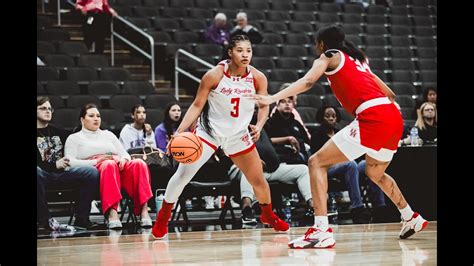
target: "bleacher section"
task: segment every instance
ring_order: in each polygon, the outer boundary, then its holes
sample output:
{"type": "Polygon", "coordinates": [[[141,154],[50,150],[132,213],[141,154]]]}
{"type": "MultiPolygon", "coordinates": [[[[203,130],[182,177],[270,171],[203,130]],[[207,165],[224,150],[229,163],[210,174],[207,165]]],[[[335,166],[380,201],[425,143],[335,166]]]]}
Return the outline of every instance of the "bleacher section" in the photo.
{"type": "MultiPolygon", "coordinates": [[[[157,63],[157,72],[169,80],[173,79],[175,50],[182,48],[213,64],[217,63],[222,55],[221,47],[206,43],[203,34],[217,12],[223,12],[227,15],[229,26],[233,25],[236,12],[243,11],[248,12],[249,22],[260,30],[265,38],[262,44],[253,45],[254,51],[252,63],[266,74],[269,80],[269,91],[274,94],[283,82],[291,82],[302,76],[310,67],[314,58],[314,34],[321,26],[336,23],[343,27],[349,39],[369,55],[371,69],[398,94],[402,108],[411,108],[411,102],[419,96],[425,86],[436,84],[437,80],[437,35],[437,4],[435,0],[420,0],[393,1],[393,6],[371,5],[366,8],[358,3],[342,4],[303,0],[270,0],[266,1],[246,0],[112,0],[108,1],[120,15],[152,35],[155,39],[155,52],[157,63]]],[[[119,67],[111,67],[107,56],[89,55],[82,42],[72,41],[68,31],[50,27],[55,22],[38,16],[38,32],[37,53],[46,63],[47,67],[38,67],[38,94],[60,96],[56,108],[76,109],[78,105],[86,100],[85,94],[99,98],[101,109],[112,109],[112,100],[121,97],[128,99],[137,94],[133,101],[145,103],[157,93],[143,85],[130,84],[130,73],[119,67]],[[60,89],[61,82],[66,83],[68,89],[60,89]]],[[[325,79],[321,79],[315,90],[307,93],[319,97],[323,103],[337,103],[325,79]]],[[[181,67],[198,75],[205,73],[201,65],[183,58],[180,62],[181,67]]],[[[198,83],[183,83],[188,94],[192,95],[198,83]]],[[[414,120],[413,113],[403,109],[404,119],[414,120]]],[[[124,113],[124,122],[129,113],[124,106],[115,106],[124,113]]],[[[161,110],[166,107],[158,105],[151,108],[161,110]]],[[[300,107],[320,107],[304,105],[300,107]]],[[[316,121],[303,121],[310,124],[316,121]]]]}

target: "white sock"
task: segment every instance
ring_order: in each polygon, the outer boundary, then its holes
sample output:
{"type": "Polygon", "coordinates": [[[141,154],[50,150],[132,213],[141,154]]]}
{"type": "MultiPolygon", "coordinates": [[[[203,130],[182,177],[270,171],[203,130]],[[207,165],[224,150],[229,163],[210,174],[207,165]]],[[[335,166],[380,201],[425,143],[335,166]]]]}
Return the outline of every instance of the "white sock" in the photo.
{"type": "Polygon", "coordinates": [[[314,220],[315,222],[313,226],[314,228],[318,228],[322,230],[322,231],[326,231],[329,227],[328,216],[314,216],[314,220]]]}
{"type": "Polygon", "coordinates": [[[401,213],[403,220],[405,220],[406,221],[411,219],[414,213],[409,205],[407,204],[408,205],[404,208],[403,209],[399,209],[400,214],[401,213]]]}

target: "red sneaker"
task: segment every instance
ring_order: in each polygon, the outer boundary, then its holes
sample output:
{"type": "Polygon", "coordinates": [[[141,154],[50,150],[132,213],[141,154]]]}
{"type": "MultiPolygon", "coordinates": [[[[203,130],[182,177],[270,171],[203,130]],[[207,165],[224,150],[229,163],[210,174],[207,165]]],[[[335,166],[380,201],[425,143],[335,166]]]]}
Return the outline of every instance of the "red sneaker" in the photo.
{"type": "Polygon", "coordinates": [[[267,216],[262,213],[261,217],[260,218],[262,223],[270,225],[275,231],[280,232],[287,232],[289,229],[289,224],[279,218],[275,213],[271,212],[270,216],[267,216]]]}
{"type": "Polygon", "coordinates": [[[174,203],[168,203],[164,201],[162,207],[158,213],[156,219],[155,223],[152,230],[152,236],[156,239],[162,239],[166,237],[168,233],[168,222],[170,218],[171,214],[171,209],[174,203]]]}

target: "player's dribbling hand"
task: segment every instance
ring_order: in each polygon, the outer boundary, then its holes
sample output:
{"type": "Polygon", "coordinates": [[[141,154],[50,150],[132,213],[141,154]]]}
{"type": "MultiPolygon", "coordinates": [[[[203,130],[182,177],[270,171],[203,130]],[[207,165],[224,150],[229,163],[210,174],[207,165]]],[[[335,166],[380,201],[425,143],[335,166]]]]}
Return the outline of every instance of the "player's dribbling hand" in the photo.
{"type": "Polygon", "coordinates": [[[254,143],[256,143],[258,140],[260,136],[260,132],[261,130],[258,126],[254,125],[249,125],[250,129],[251,129],[250,134],[254,143]]]}

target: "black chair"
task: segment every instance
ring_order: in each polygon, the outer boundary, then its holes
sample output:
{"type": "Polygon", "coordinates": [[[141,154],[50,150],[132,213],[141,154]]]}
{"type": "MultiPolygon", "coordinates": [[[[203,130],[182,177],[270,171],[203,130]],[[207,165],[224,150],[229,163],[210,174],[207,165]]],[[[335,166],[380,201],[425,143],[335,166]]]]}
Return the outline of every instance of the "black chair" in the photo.
{"type": "Polygon", "coordinates": [[[168,7],[161,10],[161,15],[165,18],[175,18],[182,19],[188,16],[185,8],[168,7]]]}
{"type": "Polygon", "coordinates": [[[69,67],[66,73],[67,80],[69,80],[88,84],[91,81],[98,80],[98,75],[97,71],[93,68],[89,67],[69,67]]]}
{"type": "Polygon", "coordinates": [[[252,10],[266,10],[270,9],[270,4],[265,1],[253,0],[255,1],[247,1],[247,8],[251,9],[252,10]]]}
{"type": "MultiPolygon", "coordinates": [[[[317,20],[313,12],[309,12],[310,9],[301,9],[301,11],[294,11],[293,14],[293,19],[296,21],[300,21],[308,23],[308,22],[317,20]]],[[[298,8],[298,4],[297,2],[297,6],[298,8]]]]}
{"type": "Polygon", "coordinates": [[[432,59],[419,59],[418,62],[419,69],[420,71],[431,70],[437,70],[437,64],[436,60],[432,59]]]}
{"type": "Polygon", "coordinates": [[[175,18],[156,18],[153,23],[153,25],[156,30],[170,32],[175,32],[180,29],[180,25],[178,20],[175,18]]]}
{"type": "Polygon", "coordinates": [[[144,81],[125,81],[123,85],[123,93],[125,94],[129,94],[138,95],[143,99],[147,96],[155,93],[155,88],[150,82],[144,81]]]}
{"type": "Polygon", "coordinates": [[[341,115],[341,120],[347,121],[351,121],[354,120],[354,116],[346,111],[343,107],[337,107],[337,108],[341,115]]]}
{"type": "Polygon", "coordinates": [[[436,48],[418,48],[417,51],[418,58],[427,59],[432,59],[437,58],[437,52],[436,48]]]}
{"type": "Polygon", "coordinates": [[[345,40],[350,42],[357,46],[361,46],[363,44],[362,41],[361,37],[357,35],[355,35],[349,34],[345,36],[345,40]]]}
{"type": "Polygon", "coordinates": [[[411,9],[411,13],[415,16],[424,16],[428,17],[432,14],[427,6],[412,6],[411,9]]]}
{"type": "Polygon", "coordinates": [[[100,80],[106,80],[120,82],[124,82],[129,80],[131,76],[131,74],[129,70],[125,68],[119,67],[104,67],[100,72],[100,80]]]}
{"type": "Polygon", "coordinates": [[[46,65],[52,67],[60,68],[62,69],[66,69],[70,67],[74,67],[75,65],[74,59],[71,56],[59,54],[53,54],[49,55],[46,55],[44,59],[46,65]]]}
{"type": "Polygon", "coordinates": [[[392,25],[391,28],[391,35],[394,36],[407,36],[412,35],[412,32],[410,27],[401,25],[392,25]]]}
{"type": "Polygon", "coordinates": [[[191,18],[204,19],[211,19],[215,16],[214,15],[213,11],[209,9],[199,8],[194,8],[189,10],[189,15],[191,18]]]}
{"type": "Polygon", "coordinates": [[[341,107],[341,105],[339,101],[336,97],[335,95],[331,94],[326,94],[323,99],[323,104],[326,105],[338,107],[341,107]]]}
{"type": "Polygon", "coordinates": [[[232,9],[236,10],[240,9],[244,9],[245,7],[244,1],[226,0],[221,0],[221,4],[222,8],[228,9],[232,9]]]}
{"type": "Polygon", "coordinates": [[[341,13],[342,22],[346,24],[359,24],[364,22],[363,19],[363,17],[359,14],[350,13],[346,14],[344,12],[342,15],[341,13]]]}
{"type": "Polygon", "coordinates": [[[67,81],[60,80],[56,81],[49,81],[46,85],[46,90],[49,94],[61,96],[66,96],[80,94],[80,89],[77,83],[72,81],[67,81]]]}
{"type": "Polygon", "coordinates": [[[394,26],[412,26],[412,23],[410,19],[407,15],[393,15],[391,16],[390,17],[390,21],[393,27],[394,26]]]}
{"type": "Polygon", "coordinates": [[[267,32],[262,34],[263,38],[263,43],[268,44],[280,44],[284,43],[284,39],[283,39],[282,35],[275,33],[271,33],[267,32]]]}
{"type": "Polygon", "coordinates": [[[305,64],[303,60],[299,58],[291,57],[281,57],[276,60],[277,64],[277,67],[280,69],[291,69],[296,70],[299,72],[304,72],[305,68],[305,64]]]}
{"type": "Polygon", "coordinates": [[[388,13],[388,10],[386,6],[382,5],[369,5],[366,9],[366,13],[370,15],[375,15],[384,14],[388,13]]]}
{"type": "Polygon", "coordinates": [[[270,44],[258,44],[260,45],[255,45],[253,48],[253,54],[254,56],[263,57],[278,57],[280,54],[278,47],[274,45],[270,44]]]}
{"type": "Polygon", "coordinates": [[[369,47],[372,46],[385,46],[387,45],[387,41],[385,37],[381,35],[369,35],[365,36],[365,42],[369,47]]]}
{"type": "Polygon", "coordinates": [[[284,82],[278,81],[274,81],[270,80],[268,83],[268,93],[271,94],[275,94],[279,92],[280,90],[281,85],[285,83],[284,82]]]}
{"type": "MultiPolygon", "coordinates": [[[[60,96],[56,95],[46,95],[49,99],[51,104],[54,109],[57,109],[66,107],[66,106],[63,99],[60,96]]],[[[53,116],[54,118],[54,115],[53,116]]]]}
{"type": "Polygon", "coordinates": [[[411,83],[416,81],[416,76],[414,72],[413,71],[405,70],[393,70],[391,74],[392,78],[392,82],[407,82],[411,83]]]}
{"type": "Polygon", "coordinates": [[[422,82],[425,83],[433,83],[437,82],[437,71],[435,70],[422,70],[424,71],[420,71],[420,77],[422,82]]]}
{"type": "Polygon", "coordinates": [[[290,21],[291,19],[291,17],[289,13],[284,11],[276,10],[271,10],[266,12],[266,20],[268,21],[283,22],[290,21]]]}
{"type": "Polygon", "coordinates": [[[385,59],[375,58],[371,59],[369,59],[369,67],[373,70],[383,70],[381,71],[388,69],[388,66],[387,61],[383,60],[385,59]]]}
{"type": "Polygon", "coordinates": [[[45,82],[48,81],[53,80],[57,80],[59,77],[59,71],[53,67],[43,66],[37,66],[37,81],[45,82]]]}
{"type": "Polygon", "coordinates": [[[297,106],[300,107],[312,107],[318,109],[322,107],[323,105],[323,103],[320,97],[316,95],[310,94],[302,94],[297,96],[297,106]]]}
{"type": "Polygon", "coordinates": [[[146,122],[150,124],[153,127],[151,128],[156,128],[159,124],[163,122],[164,116],[164,111],[161,109],[147,108],[146,111],[146,122]]]}
{"type": "Polygon", "coordinates": [[[396,101],[400,106],[401,107],[411,108],[413,110],[414,107],[415,109],[415,101],[411,96],[407,95],[397,95],[396,97],[396,101]]]}
{"type": "Polygon", "coordinates": [[[91,103],[95,104],[98,108],[101,108],[101,102],[99,98],[95,96],[91,95],[72,95],[68,97],[67,102],[67,107],[70,108],[81,108],[87,104],[91,103]]]}
{"type": "Polygon", "coordinates": [[[197,7],[210,9],[214,9],[219,8],[221,7],[219,1],[220,0],[195,0],[195,6],[197,7]]]}
{"type": "Polygon", "coordinates": [[[303,33],[287,33],[285,37],[286,41],[285,46],[286,44],[293,45],[310,44],[311,42],[310,38],[305,34],[303,33]]]}
{"type": "Polygon", "coordinates": [[[311,94],[316,95],[320,97],[326,94],[326,90],[324,86],[318,83],[315,83],[311,89],[303,93],[304,94],[311,94]]]}
{"type": "MultiPolygon", "coordinates": [[[[45,195],[48,205],[54,203],[57,208],[57,203],[67,203],[68,208],[66,213],[69,217],[68,224],[71,226],[74,215],[74,204],[78,196],[78,189],[66,188],[64,186],[49,184],[45,189],[45,195]]],[[[48,207],[48,209],[52,209],[48,207]]]]}
{"type": "Polygon", "coordinates": [[[335,13],[327,13],[322,12],[318,13],[318,19],[317,21],[322,23],[327,24],[333,23],[340,22],[340,20],[339,16],[335,13]]]}
{"type": "Polygon", "coordinates": [[[433,22],[431,18],[428,16],[413,16],[412,18],[415,26],[431,27],[433,26],[433,22]]]}
{"type": "Polygon", "coordinates": [[[344,29],[345,34],[350,35],[357,35],[362,34],[363,30],[363,29],[360,25],[356,24],[342,24],[342,28],[344,29]]]}
{"type": "MultiPolygon", "coordinates": [[[[291,22],[290,20],[289,25],[289,30],[293,32],[297,32],[302,33],[311,34],[314,32],[314,28],[313,27],[310,23],[306,22],[291,22]]],[[[288,34],[286,37],[288,41],[288,34]]]]}
{"type": "Polygon", "coordinates": [[[78,62],[78,66],[86,67],[90,67],[98,69],[101,69],[105,67],[109,67],[111,65],[105,56],[105,55],[88,54],[84,54],[79,57],[78,62]]]}
{"type": "Polygon", "coordinates": [[[391,50],[392,59],[398,59],[396,58],[403,59],[410,59],[414,57],[413,51],[407,47],[392,47],[391,50]]]}
{"type": "Polygon", "coordinates": [[[367,35],[373,35],[384,36],[388,34],[388,30],[382,25],[373,24],[370,24],[366,25],[366,31],[367,35]]]}
{"type": "Polygon", "coordinates": [[[293,10],[293,6],[291,2],[289,1],[273,1],[271,6],[273,10],[282,10],[286,11],[293,10]]]}
{"type": "Polygon", "coordinates": [[[174,33],[174,39],[176,43],[185,43],[190,44],[199,42],[199,37],[197,33],[189,31],[178,31],[174,33]]]}
{"type": "Polygon", "coordinates": [[[320,3],[320,11],[323,12],[328,12],[336,14],[337,13],[342,11],[341,5],[340,5],[336,3],[320,3]]]}
{"type": "Polygon", "coordinates": [[[411,83],[407,82],[392,82],[390,86],[390,87],[396,95],[407,95],[411,96],[412,95],[416,95],[416,90],[415,86],[411,83]]]}
{"type": "Polygon", "coordinates": [[[147,31],[150,29],[152,29],[152,26],[150,20],[146,17],[138,17],[136,18],[128,18],[128,21],[137,27],[145,31],[147,31]]]}
{"type": "Polygon", "coordinates": [[[288,57],[304,57],[308,56],[308,51],[304,46],[300,45],[286,45],[282,47],[282,52],[281,56],[288,57]]]}
{"type": "Polygon", "coordinates": [[[415,65],[413,61],[409,59],[403,58],[394,58],[391,60],[392,70],[409,70],[411,71],[415,70],[415,65]]]}
{"type": "Polygon", "coordinates": [[[43,84],[40,83],[42,82],[37,81],[37,95],[43,95],[47,94],[47,93],[43,85],[43,84]]]}
{"type": "Polygon", "coordinates": [[[176,102],[176,98],[173,95],[169,94],[154,94],[146,97],[145,102],[145,107],[148,108],[158,108],[164,110],[168,104],[172,102],[176,102]]]}
{"type": "Polygon", "coordinates": [[[54,54],[56,51],[55,47],[51,42],[45,41],[37,41],[37,54],[40,55],[54,54]]]}
{"type": "Polygon", "coordinates": [[[344,12],[347,13],[352,13],[360,15],[361,14],[365,12],[363,5],[360,3],[347,3],[343,5],[344,12]]]}
{"type": "Polygon", "coordinates": [[[207,26],[206,20],[205,19],[191,18],[186,18],[181,21],[182,26],[182,29],[192,31],[198,33],[202,33],[206,30],[207,26]]]}
{"type": "Polygon", "coordinates": [[[46,29],[41,32],[40,32],[38,40],[55,42],[66,41],[70,41],[70,36],[69,32],[62,29],[46,29]]]}
{"type": "Polygon", "coordinates": [[[383,25],[387,23],[386,17],[382,15],[366,15],[366,21],[368,24],[383,25]]]}
{"type": "Polygon", "coordinates": [[[82,42],[61,42],[58,49],[58,53],[65,54],[76,58],[84,54],[90,53],[86,45],[82,42]]]}
{"type": "Polygon", "coordinates": [[[404,6],[392,6],[388,9],[390,9],[390,13],[393,15],[406,16],[408,16],[409,12],[409,11],[408,7],[404,6]]]}
{"type": "Polygon", "coordinates": [[[270,79],[273,81],[292,82],[293,82],[299,79],[298,74],[296,70],[284,69],[274,69],[270,74],[270,79]]]}
{"type": "Polygon", "coordinates": [[[302,120],[305,124],[312,124],[317,123],[316,118],[317,108],[313,107],[303,107],[298,106],[296,109],[300,115],[302,120]]]}
{"type": "Polygon", "coordinates": [[[288,31],[288,29],[285,23],[278,21],[264,21],[262,25],[263,25],[263,30],[267,32],[282,33],[288,31]]]}
{"type": "MultiPolygon", "coordinates": [[[[145,18],[147,18],[158,17],[159,15],[158,9],[154,7],[142,6],[135,6],[134,5],[133,10],[134,17],[145,18]]],[[[122,13],[121,15],[123,16],[122,13]]]]}
{"type": "Polygon", "coordinates": [[[415,28],[414,26],[414,33],[417,37],[421,36],[428,37],[432,37],[437,35],[436,30],[431,27],[420,26],[416,26],[415,28]]]}
{"type": "Polygon", "coordinates": [[[129,112],[132,110],[128,110],[128,112],[123,112],[122,110],[116,109],[101,109],[100,112],[103,124],[103,127],[108,129],[114,132],[120,130],[123,125],[125,121],[124,116],[131,113],[129,112]]]}
{"type": "Polygon", "coordinates": [[[407,36],[391,36],[390,38],[390,42],[393,48],[394,47],[408,47],[412,45],[412,43],[411,39],[407,36]]]}
{"type": "Polygon", "coordinates": [[[76,108],[72,109],[73,108],[63,108],[59,109],[55,109],[54,114],[52,117],[52,122],[55,124],[62,126],[64,129],[73,131],[72,130],[79,124],[79,119],[80,109],[76,108]]]}
{"type": "Polygon", "coordinates": [[[271,58],[265,57],[253,57],[252,60],[251,65],[261,70],[275,69],[276,67],[275,63],[274,62],[271,58]]]}
{"type": "Polygon", "coordinates": [[[113,95],[119,94],[121,91],[119,87],[116,82],[112,81],[94,81],[89,84],[88,89],[88,94],[96,96],[100,99],[108,99],[113,95]]]}
{"type": "Polygon", "coordinates": [[[386,49],[384,47],[374,46],[370,46],[372,47],[367,47],[365,48],[365,52],[369,58],[374,58],[383,59],[387,57],[388,57],[388,53],[386,49]]]}
{"type": "Polygon", "coordinates": [[[436,40],[431,37],[415,37],[415,42],[418,48],[419,47],[423,47],[434,48],[438,45],[437,44],[436,40]]]}
{"type": "Polygon", "coordinates": [[[142,104],[142,102],[138,96],[132,95],[123,95],[117,94],[119,95],[114,95],[109,99],[109,103],[111,108],[119,109],[120,110],[126,114],[129,114],[133,106],[137,105],[142,104]]]}

